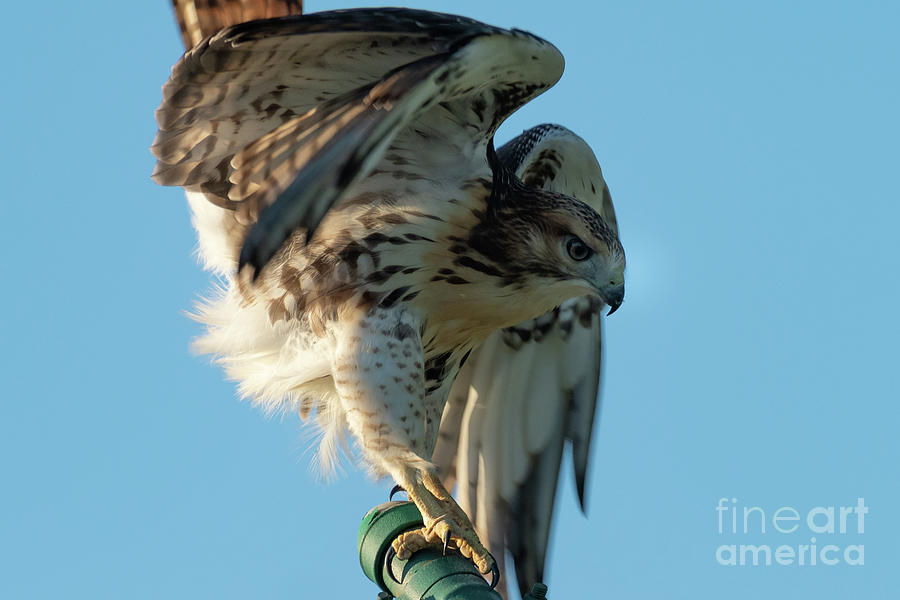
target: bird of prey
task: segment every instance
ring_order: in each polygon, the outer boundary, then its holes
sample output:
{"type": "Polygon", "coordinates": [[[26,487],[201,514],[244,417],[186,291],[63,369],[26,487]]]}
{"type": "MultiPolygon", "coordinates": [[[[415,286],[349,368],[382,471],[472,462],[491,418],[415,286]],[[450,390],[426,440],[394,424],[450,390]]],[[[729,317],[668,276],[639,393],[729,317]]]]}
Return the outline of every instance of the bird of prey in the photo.
{"type": "MultiPolygon", "coordinates": [[[[625,259],[609,191],[593,152],[582,139],[561,125],[537,125],[495,150],[494,132],[513,111],[554,84],[562,76],[563,58],[553,45],[527,32],[494,27],[463,17],[409,9],[359,9],[260,19],[214,31],[228,20],[203,16],[200,1],[175,1],[189,48],[164,85],[153,152],[158,162],[152,178],[160,184],[186,188],[204,264],[222,277],[222,289],[199,310],[207,330],[198,347],[216,356],[242,393],[269,410],[295,410],[321,428],[320,460],[327,466],[334,462],[345,430],[351,433],[361,458],[375,474],[393,477],[423,514],[424,528],[402,534],[392,546],[401,559],[428,545],[456,548],[484,573],[498,572],[506,549],[512,553],[521,589],[542,578],[555,492],[565,441],[570,441],[579,496],[582,501],[599,377],[602,309],[616,310],[623,300],[625,259]]],[[[251,6],[253,0],[208,0],[205,5],[251,6]]]]}

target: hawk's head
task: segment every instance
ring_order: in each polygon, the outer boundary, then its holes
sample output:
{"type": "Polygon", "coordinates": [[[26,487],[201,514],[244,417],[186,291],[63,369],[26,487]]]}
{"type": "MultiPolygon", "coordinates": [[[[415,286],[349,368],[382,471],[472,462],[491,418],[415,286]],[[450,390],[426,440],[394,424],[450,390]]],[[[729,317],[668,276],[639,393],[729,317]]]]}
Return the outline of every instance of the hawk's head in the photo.
{"type": "Polygon", "coordinates": [[[584,202],[569,196],[525,185],[507,170],[495,165],[493,187],[485,219],[473,233],[471,243],[480,253],[494,261],[501,268],[501,285],[510,285],[554,305],[568,298],[586,294],[597,294],[610,308],[609,315],[620,306],[624,297],[625,254],[616,232],[601,215],[584,202]]]}
{"type": "MultiPolygon", "coordinates": [[[[618,237],[599,214],[586,204],[576,199],[537,189],[532,210],[519,214],[520,227],[530,230],[530,239],[519,241],[518,247],[523,261],[535,274],[552,279],[561,292],[571,290],[573,295],[591,293],[599,295],[610,308],[609,314],[618,309],[624,298],[625,253],[618,237]]],[[[510,240],[512,247],[517,247],[516,235],[511,235],[510,240]]]]}

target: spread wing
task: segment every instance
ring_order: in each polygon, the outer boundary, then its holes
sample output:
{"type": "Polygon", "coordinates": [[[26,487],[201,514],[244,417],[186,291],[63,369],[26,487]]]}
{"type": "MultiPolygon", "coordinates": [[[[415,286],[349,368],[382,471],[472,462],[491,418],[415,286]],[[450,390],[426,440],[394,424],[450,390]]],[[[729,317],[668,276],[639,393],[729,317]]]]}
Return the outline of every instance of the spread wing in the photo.
{"type": "Polygon", "coordinates": [[[252,20],[302,14],[302,0],[172,0],[174,10],[186,49],[192,48],[205,38],[229,26],[252,20]]]}
{"type": "MultiPolygon", "coordinates": [[[[472,355],[455,382],[443,416],[434,461],[456,486],[460,505],[469,513],[483,542],[502,563],[505,549],[511,551],[521,592],[525,594],[533,583],[542,580],[559,471],[566,440],[570,441],[578,494],[584,511],[586,474],[601,370],[601,300],[588,296],[570,300],[548,314],[495,333],[472,355]]],[[[615,217],[611,199],[595,156],[583,140],[561,126],[543,125],[527,131],[497,151],[500,158],[527,184],[567,194],[589,203],[615,228],[615,217]]]]}
{"type": "Polygon", "coordinates": [[[452,178],[454,187],[462,184],[457,172],[442,167],[459,156],[477,156],[481,164],[470,167],[470,175],[489,174],[485,148],[499,124],[515,109],[556,82],[562,73],[563,59],[554,46],[525,32],[495,28],[463,17],[405,9],[357,9],[249,22],[225,29],[195,46],[178,62],[163,89],[164,100],[157,112],[159,131],[152,149],[158,161],[153,177],[159,184],[184,186],[189,192],[198,193],[226,211],[220,228],[232,255],[241,249],[241,262],[260,270],[295,230],[302,229],[310,236],[331,207],[356,184],[364,180],[369,192],[379,185],[385,190],[407,174],[423,178],[452,178]]]}

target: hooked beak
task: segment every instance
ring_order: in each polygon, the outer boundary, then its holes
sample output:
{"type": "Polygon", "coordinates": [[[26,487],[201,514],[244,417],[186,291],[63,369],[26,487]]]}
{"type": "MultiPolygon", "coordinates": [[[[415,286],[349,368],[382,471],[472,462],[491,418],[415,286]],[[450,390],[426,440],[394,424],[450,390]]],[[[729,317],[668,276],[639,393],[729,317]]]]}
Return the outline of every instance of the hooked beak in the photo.
{"type": "Polygon", "coordinates": [[[621,305],[624,299],[624,284],[614,286],[610,286],[599,290],[599,294],[601,298],[610,308],[610,309],[606,316],[612,315],[621,305]]]}

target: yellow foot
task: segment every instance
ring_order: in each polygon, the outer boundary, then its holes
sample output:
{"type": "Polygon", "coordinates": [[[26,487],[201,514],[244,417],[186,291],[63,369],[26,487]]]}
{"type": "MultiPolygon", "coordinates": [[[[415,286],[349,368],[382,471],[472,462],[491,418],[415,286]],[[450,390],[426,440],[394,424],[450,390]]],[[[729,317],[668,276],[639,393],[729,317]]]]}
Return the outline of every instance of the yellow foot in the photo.
{"type": "MultiPolygon", "coordinates": [[[[407,484],[406,491],[410,500],[416,505],[422,515],[424,524],[422,528],[401,534],[392,544],[392,549],[400,559],[405,560],[421,549],[432,547],[442,548],[444,554],[448,548],[457,549],[462,555],[471,560],[482,574],[492,573],[492,589],[499,581],[499,571],[495,560],[480,542],[472,524],[468,517],[436,477],[426,472],[422,474],[422,483],[407,484]]],[[[390,551],[388,557],[388,565],[392,557],[390,551]]]]}

